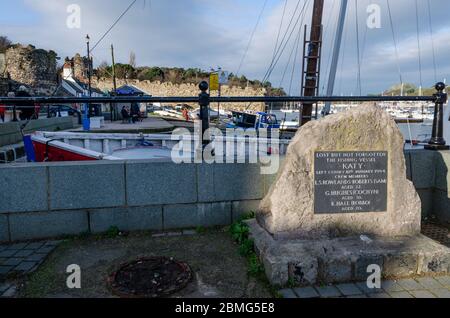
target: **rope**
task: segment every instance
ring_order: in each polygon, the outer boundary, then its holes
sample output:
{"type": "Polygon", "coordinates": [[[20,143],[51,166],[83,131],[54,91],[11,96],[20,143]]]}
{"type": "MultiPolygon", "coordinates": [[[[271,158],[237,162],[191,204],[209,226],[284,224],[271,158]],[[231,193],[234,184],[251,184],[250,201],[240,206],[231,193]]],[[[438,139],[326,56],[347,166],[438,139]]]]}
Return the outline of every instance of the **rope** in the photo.
{"type": "MultiPolygon", "coordinates": [[[[348,39],[348,35],[347,28],[346,29],[344,24],[344,37],[343,48],[341,52],[341,62],[339,68],[340,68],[339,75],[339,91],[342,95],[343,72],[343,69],[345,57],[345,51],[347,44],[348,39]]],[[[345,24],[347,24],[347,20],[346,19],[345,24]]]]}
{"type": "Polygon", "coordinates": [[[419,13],[418,0],[415,0],[416,26],[417,36],[418,54],[419,64],[419,68],[420,92],[419,92],[421,96],[423,84],[422,75],[422,68],[421,49],[420,34],[419,17],[419,13]]]}
{"type": "MultiPolygon", "coordinates": [[[[289,57],[283,72],[282,77],[280,81],[280,82],[279,86],[281,87],[287,72],[287,70],[290,64],[291,64],[292,56],[295,50],[297,42],[298,35],[297,35],[292,47],[289,57]]],[[[294,65],[295,63],[295,56],[294,58],[294,65]]]]}
{"type": "Polygon", "coordinates": [[[403,78],[400,63],[399,57],[399,53],[396,36],[394,28],[393,20],[392,16],[392,12],[390,6],[389,0],[386,0],[387,5],[388,9],[388,13],[390,22],[391,31],[393,39],[395,50],[395,54],[398,71],[398,73],[400,80],[400,84],[403,85],[403,78]]]}
{"type": "MultiPolygon", "coordinates": [[[[294,26],[293,27],[288,37],[284,43],[284,40],[287,35],[289,30],[289,26],[285,33],[285,34],[277,52],[277,58],[273,61],[269,67],[268,71],[266,73],[262,82],[266,82],[270,77],[272,73],[284,52],[293,34],[296,29],[301,17],[302,17],[302,13],[304,12],[306,7],[310,0],[306,1],[305,0],[302,10],[299,15],[294,26]]],[[[296,12],[295,10],[293,17],[292,15],[292,21],[294,17],[296,12]]],[[[301,25],[303,23],[303,19],[302,21],[301,25]]]]}
{"type": "Polygon", "coordinates": [[[300,4],[301,0],[298,0],[297,4],[292,15],[287,27],[285,31],[282,39],[275,51],[276,51],[272,58],[272,59],[268,68],[263,78],[262,82],[264,83],[267,77],[267,75],[272,67],[280,50],[288,32],[291,26],[298,9],[300,4]]]}
{"type": "MultiPolygon", "coordinates": [[[[281,41],[279,44],[275,54],[272,58],[271,62],[261,82],[264,83],[269,79],[271,75],[279,60],[283,54],[285,49],[291,38],[293,33],[294,32],[302,14],[305,10],[306,5],[310,0],[305,1],[302,10],[297,18],[296,22],[291,31],[287,39],[286,38],[293,22],[297,12],[300,5],[301,0],[298,0],[296,7],[292,15],[288,25],[285,31],[281,41]]],[[[249,103],[245,110],[248,110],[253,103],[249,103]]]]}
{"type": "MultiPolygon", "coordinates": [[[[327,73],[327,78],[329,78],[329,74],[331,70],[331,64],[332,54],[329,54],[328,56],[327,63],[325,69],[327,73]]],[[[324,31],[324,43],[327,43],[325,36],[328,34],[327,31],[330,25],[330,19],[327,19],[326,26],[325,24],[324,31]]],[[[339,16],[337,14],[336,18],[337,17],[333,25],[336,26],[332,29],[335,29],[337,26],[339,16]]],[[[333,0],[332,9],[331,7],[331,12],[334,12],[334,10],[336,2],[337,1],[333,0]]],[[[335,37],[332,37],[331,40],[331,47],[334,47],[335,39],[335,37]]],[[[325,90],[325,81],[322,86],[321,94],[323,95],[323,94],[325,90]]]]}
{"type": "Polygon", "coordinates": [[[265,0],[263,6],[259,15],[255,26],[252,32],[248,43],[244,54],[240,62],[238,69],[236,73],[236,76],[238,76],[239,72],[240,72],[245,59],[247,55],[255,34],[258,26],[261,20],[263,14],[265,10],[268,0],[265,0]]]}
{"type": "MultiPolygon", "coordinates": [[[[364,29],[364,33],[362,47],[360,60],[360,64],[363,65],[364,65],[364,60],[366,48],[367,38],[368,32],[368,28],[367,24],[364,29]]],[[[370,0],[367,0],[367,2],[366,6],[368,6],[370,0]]],[[[362,82],[362,77],[361,80],[362,82]]]]}
{"type": "MultiPolygon", "coordinates": [[[[361,61],[362,63],[365,55],[365,54],[367,38],[368,33],[368,29],[369,29],[367,25],[366,26],[364,29],[365,31],[364,30],[363,42],[361,56],[361,61]]],[[[371,0],[367,0],[366,6],[367,6],[371,3],[368,2],[371,0]]]]}
{"type": "Polygon", "coordinates": [[[362,95],[361,75],[361,71],[360,52],[359,27],[358,8],[357,0],[355,0],[355,19],[356,33],[357,61],[357,71],[358,69],[357,76],[357,90],[359,90],[359,95],[362,95]]]}
{"type": "Polygon", "coordinates": [[[428,14],[429,22],[430,33],[432,46],[433,63],[434,73],[435,82],[437,82],[438,81],[437,76],[437,68],[436,55],[434,38],[434,34],[432,22],[431,8],[431,4],[430,0],[428,0],[427,3],[428,14]]]}
{"type": "Polygon", "coordinates": [[[299,31],[297,37],[295,47],[296,47],[295,52],[293,64],[292,70],[289,87],[288,94],[289,95],[291,95],[292,86],[295,72],[297,59],[296,59],[298,56],[299,47],[301,35],[301,24],[299,27],[299,31]]]}
{"type": "Polygon", "coordinates": [[[273,53],[272,60],[272,61],[275,59],[276,53],[278,46],[281,33],[282,28],[284,21],[286,11],[288,0],[285,0],[282,17],[280,23],[280,25],[278,31],[276,42],[273,53]]]}
{"type": "Polygon", "coordinates": [[[109,33],[120,21],[128,12],[134,5],[137,1],[138,0],[133,0],[127,8],[116,20],[113,24],[104,34],[97,42],[92,48],[91,51],[93,51],[100,43],[109,33]]]}

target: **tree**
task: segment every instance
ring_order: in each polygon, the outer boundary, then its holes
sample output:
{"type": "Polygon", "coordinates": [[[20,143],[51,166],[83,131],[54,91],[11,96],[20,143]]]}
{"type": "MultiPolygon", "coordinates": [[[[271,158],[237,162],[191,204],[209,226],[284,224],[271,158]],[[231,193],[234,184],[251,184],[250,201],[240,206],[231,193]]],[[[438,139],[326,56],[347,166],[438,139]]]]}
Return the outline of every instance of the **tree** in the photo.
{"type": "Polygon", "coordinates": [[[138,76],[139,81],[140,80],[159,81],[163,81],[165,77],[164,71],[160,68],[158,67],[153,67],[149,68],[146,68],[141,71],[138,76]]]}
{"type": "MultiPolygon", "coordinates": [[[[412,95],[418,95],[419,91],[418,87],[413,84],[409,83],[404,83],[403,86],[403,94],[412,95]]],[[[397,84],[393,86],[390,89],[385,92],[385,94],[390,95],[400,95],[402,91],[402,84],[397,84]]]]}
{"type": "Polygon", "coordinates": [[[9,40],[7,36],[0,36],[0,53],[5,53],[7,49],[11,46],[12,42],[9,40]]]}
{"type": "Polygon", "coordinates": [[[134,68],[136,68],[136,54],[132,51],[130,52],[129,65],[130,65],[134,68]]]}
{"type": "Polygon", "coordinates": [[[116,64],[115,71],[116,69],[116,74],[117,78],[123,79],[127,78],[128,79],[134,79],[135,77],[135,71],[134,67],[128,64],[116,64]]]}
{"type": "Polygon", "coordinates": [[[110,67],[106,61],[104,61],[97,67],[96,72],[97,77],[104,78],[112,77],[111,76],[111,72],[109,69],[110,67]]]}

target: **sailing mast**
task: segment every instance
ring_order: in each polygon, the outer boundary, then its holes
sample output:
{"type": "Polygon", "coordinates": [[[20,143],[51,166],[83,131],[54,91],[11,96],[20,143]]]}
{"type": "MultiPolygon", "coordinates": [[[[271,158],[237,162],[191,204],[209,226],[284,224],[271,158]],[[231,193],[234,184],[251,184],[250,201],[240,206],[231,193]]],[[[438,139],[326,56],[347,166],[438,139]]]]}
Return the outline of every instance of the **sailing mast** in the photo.
{"type": "MultiPolygon", "coordinates": [[[[303,81],[304,85],[302,85],[303,95],[307,97],[313,97],[317,95],[319,82],[320,70],[319,71],[320,63],[320,58],[322,34],[322,20],[323,16],[324,0],[314,0],[313,14],[311,26],[310,38],[309,42],[305,38],[305,43],[308,42],[308,47],[306,54],[305,53],[302,60],[307,60],[306,73],[303,68],[303,81]]],[[[302,110],[300,116],[300,125],[303,125],[312,120],[313,103],[303,103],[302,110]]]]}
{"type": "MultiPolygon", "coordinates": [[[[332,61],[330,71],[328,83],[327,90],[326,92],[327,96],[333,96],[334,90],[336,75],[339,59],[341,45],[344,26],[345,22],[348,0],[341,0],[341,4],[339,16],[338,21],[338,25],[336,30],[335,41],[333,51],[332,61]]],[[[331,103],[327,102],[323,111],[323,116],[329,115],[331,111],[331,103]]]]}

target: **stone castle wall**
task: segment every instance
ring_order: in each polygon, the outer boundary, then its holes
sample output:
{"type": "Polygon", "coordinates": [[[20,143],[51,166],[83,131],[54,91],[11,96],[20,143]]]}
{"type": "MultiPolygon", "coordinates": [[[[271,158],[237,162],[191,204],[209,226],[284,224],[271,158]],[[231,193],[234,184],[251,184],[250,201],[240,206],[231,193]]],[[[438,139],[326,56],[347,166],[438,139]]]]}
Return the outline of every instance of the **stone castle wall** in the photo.
{"type": "MultiPolygon", "coordinates": [[[[200,92],[197,84],[177,84],[145,81],[133,80],[117,80],[117,88],[125,84],[134,86],[152,96],[165,97],[174,97],[172,96],[188,97],[197,96],[200,92]]],[[[221,92],[221,96],[264,96],[266,92],[265,88],[257,89],[249,87],[244,89],[237,87],[223,86],[221,92]]],[[[255,111],[260,111],[264,110],[264,103],[258,103],[253,104],[243,103],[234,103],[232,104],[226,103],[220,105],[221,109],[234,110],[243,110],[247,109],[255,111]]],[[[113,83],[111,79],[93,79],[93,86],[98,88],[103,91],[111,91],[113,88],[113,83]]],[[[217,92],[212,92],[211,96],[217,96],[217,92]]],[[[212,105],[213,109],[217,107],[217,105],[212,105]]],[[[198,107],[198,105],[190,105],[194,107],[198,107]]]]}
{"type": "Polygon", "coordinates": [[[55,52],[38,49],[30,45],[28,46],[16,45],[9,48],[6,52],[5,57],[6,71],[12,80],[31,86],[36,87],[43,83],[45,86],[57,83],[57,64],[56,59],[57,55],[55,52]]]}
{"type": "Polygon", "coordinates": [[[0,78],[2,78],[6,77],[6,57],[4,53],[0,53],[0,78]]]}
{"type": "Polygon", "coordinates": [[[8,80],[3,78],[0,78],[0,96],[6,96],[8,92],[8,80]]]}

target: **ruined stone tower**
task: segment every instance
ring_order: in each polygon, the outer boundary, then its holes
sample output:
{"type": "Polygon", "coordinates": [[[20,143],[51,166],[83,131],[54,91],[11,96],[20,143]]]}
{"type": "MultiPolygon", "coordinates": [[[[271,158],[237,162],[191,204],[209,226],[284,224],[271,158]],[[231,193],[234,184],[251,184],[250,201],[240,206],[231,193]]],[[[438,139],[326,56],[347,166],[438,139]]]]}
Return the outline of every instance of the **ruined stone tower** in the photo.
{"type": "Polygon", "coordinates": [[[87,57],[81,57],[81,55],[77,53],[71,60],[67,56],[63,67],[63,78],[68,79],[66,78],[72,77],[82,82],[87,82],[88,78],[88,74],[89,64],[87,57]]]}
{"type": "Polygon", "coordinates": [[[11,47],[6,51],[5,56],[6,74],[7,72],[12,80],[34,87],[45,85],[57,84],[57,54],[53,51],[49,51],[38,49],[31,45],[25,47],[19,44],[11,47]]]}

